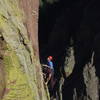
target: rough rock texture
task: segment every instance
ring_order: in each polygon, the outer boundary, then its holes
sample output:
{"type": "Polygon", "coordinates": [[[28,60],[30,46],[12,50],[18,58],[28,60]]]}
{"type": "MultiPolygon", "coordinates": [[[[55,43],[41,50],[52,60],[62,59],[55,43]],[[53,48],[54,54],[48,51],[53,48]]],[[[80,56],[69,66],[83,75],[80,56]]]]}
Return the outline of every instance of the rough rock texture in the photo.
{"type": "Polygon", "coordinates": [[[6,84],[5,80],[5,76],[4,67],[3,58],[4,60],[5,47],[5,43],[3,39],[4,38],[0,38],[0,100],[1,100],[4,94],[4,91],[6,86],[5,82],[6,84]]]}
{"type": "Polygon", "coordinates": [[[99,100],[99,84],[98,79],[95,73],[95,68],[96,67],[92,66],[92,64],[89,64],[85,66],[84,71],[84,80],[86,85],[86,89],[87,95],[86,100],[99,100]]]}
{"type": "MultiPolygon", "coordinates": [[[[3,99],[1,100],[46,100],[50,99],[48,98],[43,85],[43,79],[39,61],[38,56],[37,28],[37,20],[33,17],[31,15],[32,12],[30,11],[33,11],[33,15],[36,13],[32,10],[38,9],[38,5],[34,6],[35,4],[35,2],[33,2],[38,0],[20,0],[20,2],[18,4],[18,0],[0,0],[0,38],[3,38],[5,43],[7,43],[3,46],[6,46],[5,52],[3,56],[3,63],[5,75],[1,73],[0,79],[2,79],[2,75],[4,77],[2,81],[3,82],[6,84],[3,86],[5,90],[3,91],[4,90],[0,88],[1,92],[0,93],[3,93],[3,99]],[[19,4],[20,3],[22,5],[20,5],[23,9],[24,7],[24,11],[20,10],[19,4]],[[33,5],[34,7],[31,6],[33,5]],[[29,34],[29,38],[28,36],[29,34]]],[[[0,61],[0,68],[2,68],[1,59],[0,61]]],[[[2,54],[1,51],[1,47],[0,50],[0,55],[2,54]]],[[[1,46],[1,41],[0,44],[1,46]]]]}
{"type": "Polygon", "coordinates": [[[38,55],[39,54],[38,49],[38,14],[39,0],[25,0],[27,1],[23,0],[19,0],[20,7],[24,10],[24,14],[26,15],[25,18],[25,23],[24,23],[27,28],[27,33],[28,31],[29,37],[30,37],[32,41],[32,45],[34,50],[36,53],[35,55],[38,55]]]}
{"type": "Polygon", "coordinates": [[[66,77],[67,77],[71,74],[74,67],[75,61],[74,55],[74,51],[72,47],[70,47],[68,51],[67,49],[67,56],[65,58],[64,68],[66,77]]]}

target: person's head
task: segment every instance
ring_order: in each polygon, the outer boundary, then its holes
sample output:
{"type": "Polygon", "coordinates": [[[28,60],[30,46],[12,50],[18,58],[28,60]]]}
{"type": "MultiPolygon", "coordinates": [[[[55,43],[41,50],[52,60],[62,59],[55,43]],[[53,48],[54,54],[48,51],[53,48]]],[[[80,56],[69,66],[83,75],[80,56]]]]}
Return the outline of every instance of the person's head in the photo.
{"type": "Polygon", "coordinates": [[[53,58],[52,56],[48,56],[47,60],[51,61],[53,58]]]}

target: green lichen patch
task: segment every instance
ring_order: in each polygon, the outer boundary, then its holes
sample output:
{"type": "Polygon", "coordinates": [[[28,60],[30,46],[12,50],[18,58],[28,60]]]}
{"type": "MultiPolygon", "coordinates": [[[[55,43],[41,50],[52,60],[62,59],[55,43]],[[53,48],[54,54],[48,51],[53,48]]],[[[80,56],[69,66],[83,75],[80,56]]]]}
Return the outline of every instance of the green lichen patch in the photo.
{"type": "Polygon", "coordinates": [[[18,100],[16,99],[21,100],[34,100],[34,96],[28,84],[28,80],[26,80],[27,78],[26,79],[26,74],[22,72],[24,71],[21,70],[21,67],[18,57],[17,57],[15,52],[9,47],[11,46],[7,46],[8,49],[6,49],[4,59],[5,70],[6,74],[5,72],[6,76],[5,75],[6,79],[6,85],[5,94],[3,98],[3,100],[15,100],[13,99],[18,100]]]}

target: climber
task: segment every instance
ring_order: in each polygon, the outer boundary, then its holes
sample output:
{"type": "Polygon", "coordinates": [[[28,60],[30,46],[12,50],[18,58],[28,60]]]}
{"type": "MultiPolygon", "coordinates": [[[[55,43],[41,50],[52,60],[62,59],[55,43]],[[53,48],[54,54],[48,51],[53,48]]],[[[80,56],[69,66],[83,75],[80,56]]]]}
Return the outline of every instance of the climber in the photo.
{"type": "Polygon", "coordinates": [[[50,66],[50,70],[51,68],[54,72],[53,64],[52,59],[53,61],[53,57],[51,56],[50,55],[47,59],[47,64],[49,68],[50,66]]]}
{"type": "Polygon", "coordinates": [[[54,74],[54,70],[53,61],[52,63],[53,57],[51,56],[50,55],[47,59],[48,72],[49,73],[47,79],[46,84],[48,84],[48,82],[52,79],[53,79],[54,74]]]}

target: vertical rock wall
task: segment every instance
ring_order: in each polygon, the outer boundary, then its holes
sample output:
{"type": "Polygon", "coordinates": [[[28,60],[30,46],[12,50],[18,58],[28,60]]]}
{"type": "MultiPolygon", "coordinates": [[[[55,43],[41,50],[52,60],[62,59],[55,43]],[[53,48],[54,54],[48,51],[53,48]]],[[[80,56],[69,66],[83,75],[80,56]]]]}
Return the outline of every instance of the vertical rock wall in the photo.
{"type": "MultiPolygon", "coordinates": [[[[1,100],[48,100],[43,84],[43,79],[39,61],[38,56],[38,51],[37,26],[37,20],[33,17],[31,16],[31,12],[34,16],[35,12],[34,13],[35,8],[38,9],[37,2],[36,7],[34,1],[38,1],[36,0],[32,0],[32,2],[29,0],[20,0],[20,2],[17,0],[0,0],[0,38],[4,38],[3,39],[5,43],[4,45],[5,47],[4,51],[5,51],[2,58],[2,61],[4,69],[2,70],[6,73],[3,73],[0,77],[4,77],[2,82],[6,83],[5,84],[4,88],[0,90],[3,94],[1,100]],[[25,10],[21,10],[21,6],[23,9],[25,10]],[[34,7],[31,6],[33,5],[34,7]]],[[[0,48],[0,50],[0,56],[2,53],[0,48]]],[[[2,67],[2,65],[0,62],[0,67],[2,67]]],[[[38,12],[37,12],[37,16],[38,16],[38,12]]],[[[0,43],[1,45],[1,41],[0,43]]]]}

